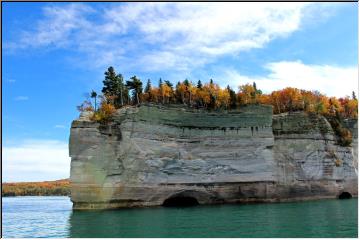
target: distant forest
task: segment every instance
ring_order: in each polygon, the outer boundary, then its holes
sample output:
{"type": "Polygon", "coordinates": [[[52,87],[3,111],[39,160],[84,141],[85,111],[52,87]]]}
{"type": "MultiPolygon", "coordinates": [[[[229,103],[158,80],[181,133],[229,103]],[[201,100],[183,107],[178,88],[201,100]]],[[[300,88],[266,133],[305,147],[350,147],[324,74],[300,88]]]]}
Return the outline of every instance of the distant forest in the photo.
{"type": "Polygon", "coordinates": [[[2,197],[11,196],[70,196],[70,184],[68,179],[64,179],[62,180],[51,181],[37,182],[30,182],[8,183],[2,183],[2,197]]]}

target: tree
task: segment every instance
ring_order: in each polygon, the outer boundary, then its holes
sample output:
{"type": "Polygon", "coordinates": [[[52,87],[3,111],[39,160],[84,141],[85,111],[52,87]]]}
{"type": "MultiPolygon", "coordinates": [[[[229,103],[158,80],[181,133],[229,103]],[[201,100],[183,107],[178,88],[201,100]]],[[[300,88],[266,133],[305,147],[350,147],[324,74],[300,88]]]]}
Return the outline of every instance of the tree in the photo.
{"type": "Polygon", "coordinates": [[[105,74],[105,78],[103,81],[104,86],[102,90],[103,95],[106,96],[114,96],[114,98],[108,98],[111,99],[114,103],[115,107],[120,107],[124,105],[124,94],[128,99],[128,94],[127,90],[124,85],[123,80],[123,76],[120,74],[117,75],[114,68],[113,67],[109,67],[107,71],[103,74],[105,74]]]}
{"type": "Polygon", "coordinates": [[[173,84],[168,80],[166,80],[164,81],[167,86],[171,88],[173,88],[173,84]]]}
{"type": "Polygon", "coordinates": [[[139,79],[135,76],[134,76],[130,78],[130,81],[126,81],[126,87],[127,87],[131,90],[133,90],[133,96],[136,101],[136,104],[138,104],[140,103],[139,98],[139,94],[143,93],[142,92],[142,83],[140,79],[139,79]]]}
{"type": "Polygon", "coordinates": [[[116,77],[114,85],[114,92],[117,97],[118,95],[117,101],[115,106],[118,106],[119,104],[119,99],[120,101],[120,106],[123,106],[124,104],[124,93],[125,91],[128,96],[127,90],[126,92],[123,80],[123,76],[120,74],[119,73],[116,77]],[[119,97],[120,94],[120,99],[119,97]]]}
{"type": "Polygon", "coordinates": [[[249,84],[247,84],[239,86],[238,100],[239,100],[241,105],[247,105],[245,104],[255,103],[255,90],[254,86],[253,86],[249,84]]]}
{"type": "Polygon", "coordinates": [[[357,100],[356,95],[354,91],[352,91],[352,98],[353,100],[357,100]]]}
{"type": "Polygon", "coordinates": [[[230,88],[229,84],[227,87],[228,94],[229,92],[230,104],[230,108],[235,109],[237,106],[237,99],[236,94],[234,90],[230,88]]]}
{"type": "Polygon", "coordinates": [[[198,80],[197,87],[199,89],[201,89],[203,86],[201,80],[198,80]]]}
{"type": "Polygon", "coordinates": [[[111,65],[105,73],[105,79],[103,81],[104,86],[102,90],[102,93],[105,95],[114,95],[114,83],[116,80],[116,74],[114,69],[111,65]]]}
{"type": "Polygon", "coordinates": [[[145,93],[149,93],[151,89],[151,82],[149,78],[147,81],[147,83],[144,90],[145,93]]]}
{"type": "Polygon", "coordinates": [[[96,100],[97,98],[97,94],[93,89],[90,96],[92,97],[90,98],[94,98],[94,108],[96,112],[97,106],[96,100]]]}
{"type": "Polygon", "coordinates": [[[183,83],[178,82],[177,86],[176,84],[176,89],[177,97],[178,95],[180,102],[181,100],[181,103],[185,104],[185,94],[187,90],[187,86],[183,83]]]}

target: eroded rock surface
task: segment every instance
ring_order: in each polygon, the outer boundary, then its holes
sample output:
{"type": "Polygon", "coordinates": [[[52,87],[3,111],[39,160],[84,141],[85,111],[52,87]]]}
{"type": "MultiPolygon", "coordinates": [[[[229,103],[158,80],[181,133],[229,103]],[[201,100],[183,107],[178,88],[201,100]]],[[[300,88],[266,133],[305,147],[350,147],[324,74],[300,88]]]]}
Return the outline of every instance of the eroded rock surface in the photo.
{"type": "MultiPolygon", "coordinates": [[[[193,198],[201,204],[212,203],[260,201],[276,201],[313,198],[336,197],[343,192],[348,192],[353,196],[357,196],[357,135],[353,134],[353,147],[339,147],[336,143],[333,131],[325,118],[300,112],[273,116],[271,106],[256,105],[245,107],[240,110],[224,112],[211,112],[189,109],[179,106],[162,107],[150,105],[146,106],[124,108],[118,111],[110,123],[102,124],[88,121],[85,116],[72,122],[70,141],[71,171],[71,198],[75,209],[108,208],[162,205],[167,199],[180,198],[193,198]]],[[[357,132],[357,122],[347,122],[354,132],[357,132]]]]}

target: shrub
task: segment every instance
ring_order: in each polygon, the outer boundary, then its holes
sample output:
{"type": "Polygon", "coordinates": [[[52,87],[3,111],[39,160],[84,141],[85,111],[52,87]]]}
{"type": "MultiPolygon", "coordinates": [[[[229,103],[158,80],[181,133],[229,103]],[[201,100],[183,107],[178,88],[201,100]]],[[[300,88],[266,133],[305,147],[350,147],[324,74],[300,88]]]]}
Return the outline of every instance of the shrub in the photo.
{"type": "Polygon", "coordinates": [[[106,98],[103,98],[101,102],[100,108],[95,112],[91,119],[91,120],[101,122],[103,123],[109,121],[112,115],[115,113],[116,109],[114,105],[108,102],[106,98]]]}
{"type": "Polygon", "coordinates": [[[337,137],[337,141],[340,146],[350,146],[350,145],[352,142],[352,135],[350,131],[346,128],[342,126],[339,115],[336,116],[338,117],[328,117],[328,119],[337,137]]]}
{"type": "Polygon", "coordinates": [[[343,162],[339,159],[336,159],[335,161],[335,165],[336,167],[340,167],[342,163],[343,162]]]}
{"type": "Polygon", "coordinates": [[[90,101],[85,100],[81,105],[77,106],[77,110],[81,112],[88,111],[94,111],[94,109],[90,101]]]}

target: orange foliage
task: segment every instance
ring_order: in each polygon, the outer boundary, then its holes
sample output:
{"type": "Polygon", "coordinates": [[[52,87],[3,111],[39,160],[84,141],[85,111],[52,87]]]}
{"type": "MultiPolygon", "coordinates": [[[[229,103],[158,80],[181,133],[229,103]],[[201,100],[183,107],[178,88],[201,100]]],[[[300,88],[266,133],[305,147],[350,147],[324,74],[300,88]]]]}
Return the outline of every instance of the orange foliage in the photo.
{"type": "Polygon", "coordinates": [[[29,195],[33,196],[37,196],[62,195],[70,195],[70,184],[68,179],[64,179],[62,180],[51,181],[39,182],[30,182],[8,183],[2,183],[2,196],[29,196],[29,195]]]}

